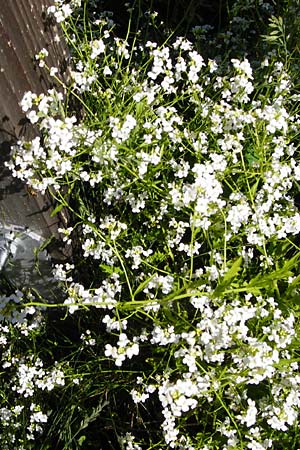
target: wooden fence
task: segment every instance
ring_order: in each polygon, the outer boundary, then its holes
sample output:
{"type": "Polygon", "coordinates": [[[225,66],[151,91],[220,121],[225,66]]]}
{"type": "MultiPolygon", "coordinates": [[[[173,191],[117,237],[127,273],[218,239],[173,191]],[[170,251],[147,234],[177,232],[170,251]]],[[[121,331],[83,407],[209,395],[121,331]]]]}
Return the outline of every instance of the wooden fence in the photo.
{"type": "Polygon", "coordinates": [[[52,234],[57,235],[58,220],[50,217],[50,199],[29,193],[21,182],[13,178],[5,167],[4,162],[9,159],[10,147],[22,136],[29,138],[34,136],[36,132],[26,119],[20,108],[19,103],[26,91],[32,91],[38,94],[47,91],[52,85],[46,71],[37,65],[34,56],[44,47],[48,50],[49,55],[46,59],[47,65],[58,67],[62,75],[66,67],[68,52],[57,26],[49,21],[46,15],[46,8],[52,4],[51,0],[0,0],[0,226],[6,224],[20,225],[28,227],[46,238],[52,234]]]}

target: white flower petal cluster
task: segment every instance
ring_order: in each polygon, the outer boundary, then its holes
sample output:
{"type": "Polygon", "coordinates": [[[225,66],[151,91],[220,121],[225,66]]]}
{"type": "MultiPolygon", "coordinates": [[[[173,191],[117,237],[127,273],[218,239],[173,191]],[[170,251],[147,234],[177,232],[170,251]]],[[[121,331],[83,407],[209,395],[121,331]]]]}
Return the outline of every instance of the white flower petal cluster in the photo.
{"type": "Polygon", "coordinates": [[[129,138],[131,132],[135,127],[137,123],[135,118],[132,115],[128,114],[125,118],[125,119],[122,124],[119,118],[111,117],[110,118],[111,135],[114,140],[119,144],[125,141],[129,138]]]}
{"type": "Polygon", "coordinates": [[[116,366],[121,367],[126,358],[130,359],[134,356],[139,355],[139,343],[130,341],[125,333],[121,333],[117,342],[117,346],[113,346],[110,344],[106,344],[104,353],[106,357],[114,359],[116,366]]]}
{"type": "Polygon", "coordinates": [[[38,358],[34,361],[32,357],[24,358],[18,361],[16,375],[13,381],[12,390],[26,398],[34,395],[36,388],[43,390],[51,391],[56,385],[64,385],[65,381],[63,372],[59,369],[55,368],[51,371],[44,369],[42,360],[38,358]]]}
{"type": "Polygon", "coordinates": [[[67,290],[68,297],[64,301],[64,303],[68,308],[71,314],[78,310],[82,306],[87,305],[102,309],[106,309],[110,310],[114,308],[117,303],[122,288],[119,279],[119,275],[115,273],[110,278],[103,281],[100,286],[92,290],[84,288],[82,284],[74,282],[70,283],[67,290]]]}
{"type": "MultiPolygon", "coordinates": [[[[263,299],[262,297],[254,298],[250,295],[243,305],[237,300],[226,303],[211,299],[207,296],[193,297],[192,304],[201,310],[201,319],[197,324],[196,330],[177,334],[173,327],[162,328],[156,325],[152,332],[151,345],[171,346],[178,347],[174,354],[178,365],[180,361],[185,369],[172,376],[163,376],[156,384],[164,418],[162,427],[166,443],[172,448],[177,448],[180,442],[180,433],[177,423],[178,419],[195,408],[199,411],[212,401],[220,385],[217,374],[219,367],[223,377],[226,370],[231,382],[226,394],[231,400],[230,409],[235,412],[235,416],[241,426],[245,425],[249,430],[249,449],[256,439],[257,445],[265,445],[261,440],[257,425],[258,417],[263,417],[273,429],[285,431],[297,421],[300,397],[297,391],[300,385],[300,378],[297,374],[298,364],[294,363],[286,370],[278,370],[279,360],[291,357],[285,349],[295,339],[294,316],[284,317],[273,298],[263,299]],[[273,407],[265,396],[257,401],[247,396],[247,390],[253,385],[257,386],[270,380],[272,397],[277,399],[273,407]],[[268,325],[264,328],[261,336],[253,337],[252,321],[266,316],[268,325]],[[241,381],[247,387],[242,397],[238,395],[241,381]],[[232,364],[226,367],[223,362],[229,358],[232,364]],[[212,363],[209,367],[206,363],[212,363]],[[246,401],[247,407],[243,406],[246,401]]],[[[148,402],[150,392],[156,392],[151,384],[142,384],[138,390],[131,393],[137,402],[148,402]]],[[[229,423],[219,430],[228,438],[228,442],[238,443],[237,435],[231,433],[229,423]]]]}
{"type": "Polygon", "coordinates": [[[50,16],[54,16],[55,20],[59,23],[63,22],[69,17],[72,15],[74,8],[80,7],[81,5],[82,0],[72,0],[68,3],[67,3],[63,0],[55,0],[54,5],[50,6],[47,8],[47,12],[50,16]]]}

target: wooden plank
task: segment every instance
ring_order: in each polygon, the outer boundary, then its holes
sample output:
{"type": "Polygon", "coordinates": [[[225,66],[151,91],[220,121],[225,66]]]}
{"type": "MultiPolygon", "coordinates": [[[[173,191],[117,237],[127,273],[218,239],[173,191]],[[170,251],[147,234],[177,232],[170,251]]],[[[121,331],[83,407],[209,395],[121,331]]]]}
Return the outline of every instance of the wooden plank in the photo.
{"type": "Polygon", "coordinates": [[[64,67],[68,54],[60,33],[56,26],[50,26],[46,18],[46,8],[51,5],[51,0],[0,0],[0,95],[6,100],[0,104],[0,121],[2,132],[17,137],[24,134],[24,115],[19,107],[19,103],[25,92],[29,90],[38,94],[47,90],[52,84],[47,72],[36,64],[34,57],[42,48],[46,48],[50,54],[46,59],[48,66],[64,67]]]}
{"type": "Polygon", "coordinates": [[[38,94],[45,92],[52,87],[52,83],[46,71],[37,65],[34,57],[43,48],[48,49],[49,55],[46,59],[46,65],[58,67],[62,77],[68,56],[68,52],[59,30],[56,25],[50,25],[46,17],[46,9],[53,3],[49,0],[0,0],[0,145],[0,223],[26,226],[47,238],[52,234],[57,235],[58,219],[50,217],[51,204],[50,200],[40,195],[31,195],[20,181],[13,178],[5,167],[4,162],[9,159],[10,147],[22,136],[28,139],[33,137],[37,132],[26,119],[19,105],[24,93],[29,90],[38,94]]]}

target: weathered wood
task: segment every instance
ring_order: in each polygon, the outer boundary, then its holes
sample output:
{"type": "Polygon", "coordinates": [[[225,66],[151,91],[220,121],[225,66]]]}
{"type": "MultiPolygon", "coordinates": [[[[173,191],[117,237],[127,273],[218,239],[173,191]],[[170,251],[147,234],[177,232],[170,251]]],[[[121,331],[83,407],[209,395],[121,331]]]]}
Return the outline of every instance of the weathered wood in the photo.
{"type": "Polygon", "coordinates": [[[46,59],[47,65],[61,68],[65,67],[67,56],[67,51],[57,27],[50,24],[46,17],[46,9],[52,2],[48,0],[0,0],[0,94],[2,100],[0,104],[0,130],[3,135],[1,141],[24,135],[29,128],[24,119],[19,103],[26,91],[32,91],[38,94],[47,90],[52,83],[45,70],[39,67],[35,60],[35,55],[43,48],[48,49],[49,55],[46,59]]]}
{"type": "Polygon", "coordinates": [[[36,132],[26,119],[19,105],[25,91],[32,91],[38,94],[45,92],[53,85],[45,69],[39,68],[34,56],[43,48],[47,48],[49,55],[45,60],[49,67],[55,66],[59,69],[62,77],[66,63],[68,54],[65,44],[57,27],[49,22],[46,17],[46,9],[53,3],[49,0],[0,0],[0,140],[0,226],[7,223],[26,226],[47,238],[52,234],[57,234],[57,219],[51,218],[49,211],[49,201],[43,197],[29,193],[22,183],[12,177],[3,162],[9,158],[10,146],[22,136],[29,138],[33,137],[36,132]]]}

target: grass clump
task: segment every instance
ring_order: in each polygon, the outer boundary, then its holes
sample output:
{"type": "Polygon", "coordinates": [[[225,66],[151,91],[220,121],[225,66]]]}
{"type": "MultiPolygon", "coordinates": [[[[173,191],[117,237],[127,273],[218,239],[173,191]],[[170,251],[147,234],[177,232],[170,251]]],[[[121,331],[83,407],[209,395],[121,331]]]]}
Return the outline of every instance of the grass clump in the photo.
{"type": "MultiPolygon", "coordinates": [[[[181,37],[171,23],[160,24],[160,16],[138,1],[126,6],[129,25],[126,32],[113,21],[112,15],[90,1],[57,2],[49,11],[61,23],[71,49],[72,65],[64,96],[54,89],[45,94],[26,93],[21,104],[30,121],[38,125],[41,135],[30,142],[20,142],[9,165],[15,175],[40,192],[49,191],[57,201],[56,213],[68,207],[69,227],[61,231],[63,241],[72,246],[72,261],[56,266],[54,274],[65,294],[61,305],[26,297],[20,303],[42,317],[43,329],[38,335],[39,349],[32,347],[30,359],[32,390],[27,396],[44,416],[39,429],[23,432],[39,420],[25,414],[13,448],[34,448],[33,437],[42,449],[166,449],[170,448],[191,450],[297,448],[300,444],[298,428],[299,398],[299,228],[299,98],[295,76],[298,59],[296,35],[288,34],[293,25],[290,13],[298,4],[287,0],[280,12],[273,2],[227,2],[227,20],[220,21],[216,32],[208,26],[191,24],[181,37]],[[254,23],[255,49],[245,30],[254,23]],[[55,313],[46,314],[47,306],[55,307],[55,313]],[[39,364],[48,365],[40,376],[39,364]]],[[[21,381],[28,384],[28,371],[13,377],[5,389],[16,391],[21,381]]],[[[20,373],[23,361],[16,360],[15,373],[20,373]]],[[[3,396],[6,411],[15,407],[3,396]]],[[[9,439],[3,434],[3,445],[10,449],[9,439]]],[[[55,67],[48,69],[58,83],[55,67]]],[[[0,416],[8,431],[13,426],[0,416]]],[[[5,320],[13,324],[9,313],[5,320]]]]}

